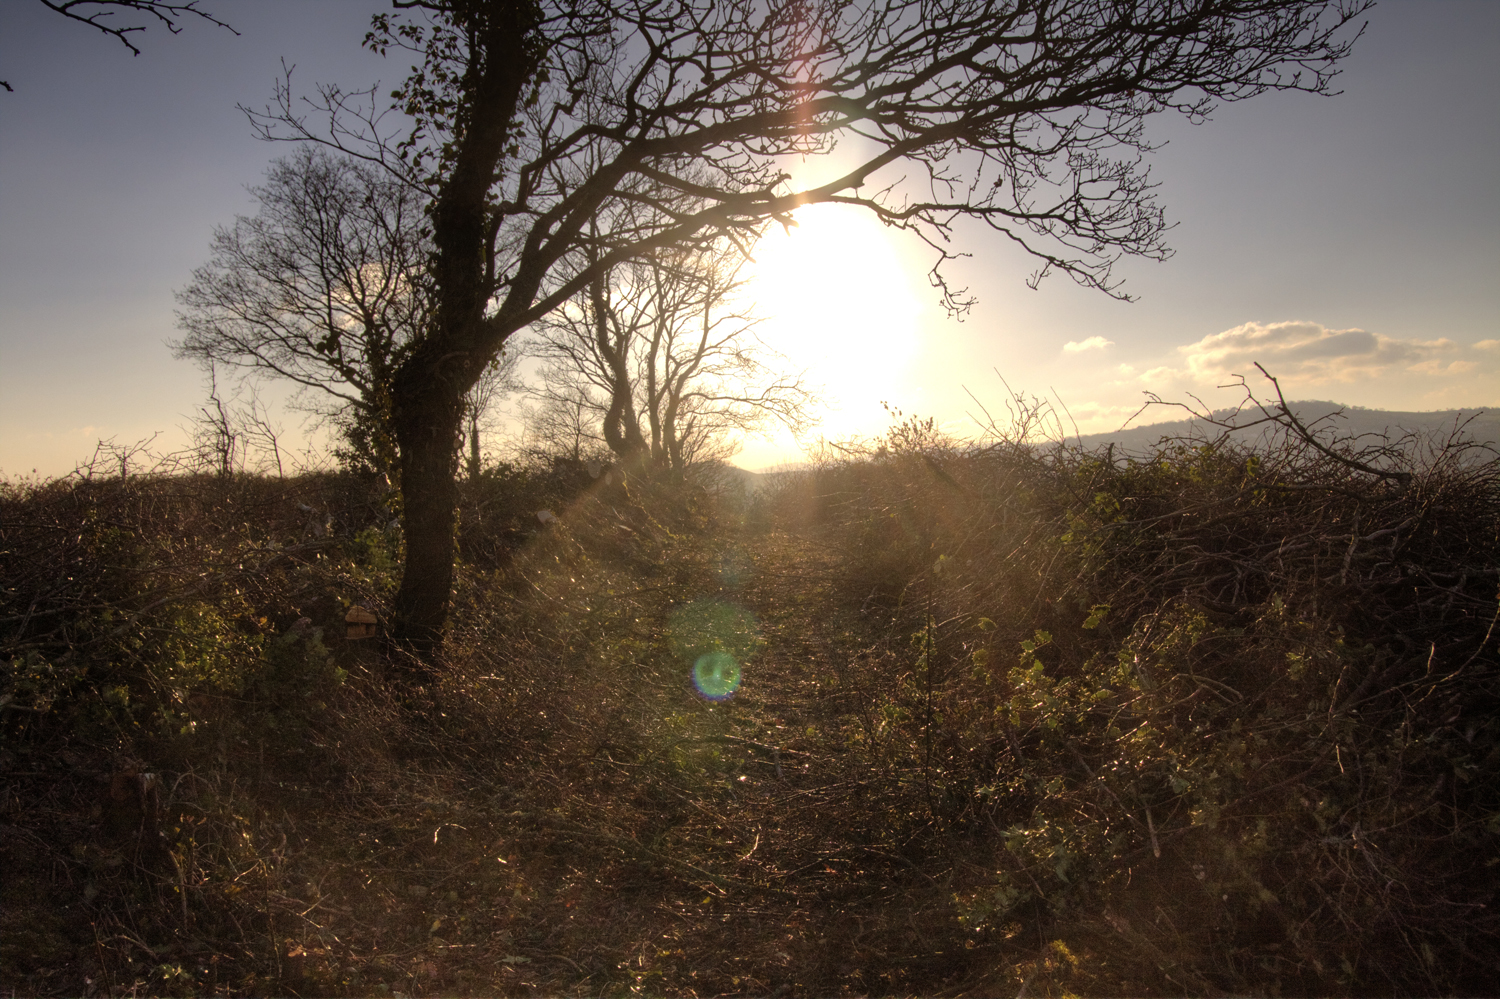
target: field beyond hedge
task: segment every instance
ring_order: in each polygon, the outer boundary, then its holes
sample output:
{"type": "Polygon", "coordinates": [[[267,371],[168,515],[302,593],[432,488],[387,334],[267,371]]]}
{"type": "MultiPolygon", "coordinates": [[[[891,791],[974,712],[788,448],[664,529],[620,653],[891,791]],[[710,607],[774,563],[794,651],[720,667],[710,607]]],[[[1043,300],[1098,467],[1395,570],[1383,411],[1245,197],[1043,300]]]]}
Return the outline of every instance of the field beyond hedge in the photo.
{"type": "Polygon", "coordinates": [[[1280,424],[1255,448],[1224,439],[1164,442],[1148,456],[1025,444],[1023,434],[960,443],[908,419],[876,446],[842,452],[747,496],[711,476],[692,484],[591,477],[578,461],[500,467],[465,483],[454,622],[435,682],[421,685],[398,649],[345,637],[345,611],[357,603],[384,617],[398,579],[401,539],[395,499],[356,475],[89,477],[0,485],[0,995],[1284,995],[1491,994],[1500,978],[1500,462],[1464,439],[1356,442],[1280,424]],[[740,677],[730,696],[710,701],[692,683],[697,663],[719,664],[721,687],[740,677]]]}

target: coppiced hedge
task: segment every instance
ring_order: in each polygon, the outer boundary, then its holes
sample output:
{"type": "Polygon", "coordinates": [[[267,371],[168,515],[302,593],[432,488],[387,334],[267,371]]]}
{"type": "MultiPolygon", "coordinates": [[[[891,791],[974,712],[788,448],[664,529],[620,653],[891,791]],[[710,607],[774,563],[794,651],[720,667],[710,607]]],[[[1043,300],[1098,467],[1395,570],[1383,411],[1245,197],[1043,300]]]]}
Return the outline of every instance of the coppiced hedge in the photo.
{"type": "Polygon", "coordinates": [[[399,652],[343,639],[343,612],[354,601],[383,613],[400,559],[399,505],[371,482],[348,476],[76,478],[0,489],[0,763],[8,904],[0,914],[0,987],[23,992],[384,994],[650,991],[664,993],[1485,994],[1500,974],[1500,713],[1496,712],[1500,470],[1492,452],[1461,440],[1346,442],[1296,426],[1274,406],[1259,443],[1233,435],[1168,442],[1140,456],[1034,444],[1021,432],[954,442],[919,420],[773,483],[749,503],[678,482],[606,482],[566,459],[498,468],[464,485],[455,621],[442,681],[430,690],[403,686],[399,652]],[[694,694],[685,662],[704,647],[734,647],[748,679],[734,698],[711,705],[694,694]],[[696,624],[723,620],[729,639],[696,624]]]}
{"type": "Polygon", "coordinates": [[[783,516],[814,526],[840,551],[844,594],[885,629],[884,668],[872,674],[859,735],[924,792],[933,822],[968,845],[955,862],[961,918],[977,932],[1042,945],[1036,968],[1075,969],[1072,988],[1132,991],[1155,979],[1192,993],[1483,993],[1500,973],[1496,890],[1500,883],[1500,690],[1495,642],[1500,534],[1500,469],[1492,451],[1464,441],[1350,441],[1312,432],[1273,407],[1269,434],[1252,447],[1232,436],[1164,442],[1151,455],[944,440],[929,423],[906,421],[879,446],[830,461],[778,497],[783,516]]]}

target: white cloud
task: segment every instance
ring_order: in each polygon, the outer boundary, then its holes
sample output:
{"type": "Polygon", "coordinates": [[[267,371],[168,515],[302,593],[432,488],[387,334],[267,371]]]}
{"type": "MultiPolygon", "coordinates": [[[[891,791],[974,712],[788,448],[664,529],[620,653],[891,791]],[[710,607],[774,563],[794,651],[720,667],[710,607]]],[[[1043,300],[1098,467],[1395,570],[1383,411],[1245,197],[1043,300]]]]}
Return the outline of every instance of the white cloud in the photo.
{"type": "Polygon", "coordinates": [[[1479,366],[1474,362],[1457,360],[1445,363],[1435,358],[1409,366],[1408,370],[1416,373],[1432,375],[1452,375],[1465,374],[1473,371],[1479,366]]]}
{"type": "Polygon", "coordinates": [[[1473,347],[1480,350],[1493,351],[1500,350],[1500,339],[1487,339],[1474,343],[1473,347]]]}
{"type": "Polygon", "coordinates": [[[1114,344],[1114,342],[1096,334],[1082,341],[1070,341],[1064,345],[1063,350],[1067,353],[1078,353],[1096,349],[1101,350],[1114,344]]]}
{"type": "Polygon", "coordinates": [[[1180,378],[1184,373],[1169,366],[1163,365],[1151,369],[1140,375],[1139,380],[1142,384],[1159,387],[1172,380],[1180,378]]]}
{"type": "Polygon", "coordinates": [[[1265,324],[1250,322],[1179,348],[1192,374],[1201,380],[1219,381],[1233,375],[1252,375],[1257,361],[1272,375],[1310,385],[1366,380],[1396,368],[1423,374],[1458,374],[1465,370],[1467,362],[1444,363],[1443,356],[1459,346],[1447,337],[1433,341],[1397,339],[1359,329],[1331,329],[1314,322],[1294,321],[1265,324]]]}

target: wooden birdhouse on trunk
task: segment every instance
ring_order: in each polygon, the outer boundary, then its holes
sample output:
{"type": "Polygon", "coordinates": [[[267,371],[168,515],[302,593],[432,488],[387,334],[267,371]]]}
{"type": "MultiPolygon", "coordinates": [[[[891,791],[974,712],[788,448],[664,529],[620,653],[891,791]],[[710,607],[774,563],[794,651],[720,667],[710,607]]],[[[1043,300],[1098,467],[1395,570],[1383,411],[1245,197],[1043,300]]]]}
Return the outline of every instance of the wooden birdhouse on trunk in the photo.
{"type": "Polygon", "coordinates": [[[374,637],[377,632],[378,620],[375,614],[360,605],[356,604],[349,609],[345,618],[347,627],[346,638],[352,640],[374,637]]]}

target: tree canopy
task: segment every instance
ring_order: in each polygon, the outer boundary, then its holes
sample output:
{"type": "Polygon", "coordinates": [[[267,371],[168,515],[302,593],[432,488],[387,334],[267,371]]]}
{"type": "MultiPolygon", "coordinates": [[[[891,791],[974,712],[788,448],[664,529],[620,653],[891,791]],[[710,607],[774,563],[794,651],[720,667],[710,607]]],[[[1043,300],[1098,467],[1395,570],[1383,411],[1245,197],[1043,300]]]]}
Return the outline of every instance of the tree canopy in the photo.
{"type": "Polygon", "coordinates": [[[453,577],[454,455],[464,392],[508,339],[623,263],[666,248],[691,253],[722,239],[749,241],[772,219],[789,224],[795,207],[822,201],[856,206],[926,241],[934,250],[933,276],[950,308],[962,310],[970,300],[943,277],[960,220],[976,220],[1019,244],[1039,261],[1033,280],[1055,271],[1109,294],[1123,294],[1113,268],[1123,254],[1162,258],[1167,224],[1142,157],[1152,148],[1145,122],[1163,112],[1202,120],[1218,102],[1246,99],[1271,90],[1328,91],[1339,60],[1349,53],[1366,0],[1168,0],[1113,4],[1099,0],[943,0],[936,2],[625,0],[604,3],[431,0],[377,18],[366,43],[380,52],[409,51],[422,60],[394,95],[396,119],[380,95],[324,87],[304,105],[283,85],[273,106],[252,116],[267,137],[329,141],[381,164],[402,182],[432,192],[434,317],[431,333],[400,366],[392,386],[407,516],[407,563],[397,603],[398,636],[422,650],[440,641],[453,577]]]}

